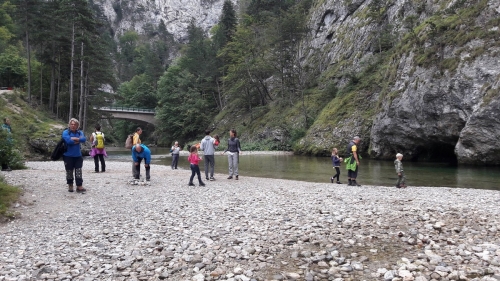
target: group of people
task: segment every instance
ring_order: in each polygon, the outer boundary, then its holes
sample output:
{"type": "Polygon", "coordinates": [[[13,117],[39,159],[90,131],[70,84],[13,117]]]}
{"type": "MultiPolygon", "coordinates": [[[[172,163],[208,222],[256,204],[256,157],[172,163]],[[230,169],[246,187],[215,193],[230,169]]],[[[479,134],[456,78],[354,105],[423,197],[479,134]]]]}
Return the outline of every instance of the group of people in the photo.
{"type": "MultiPolygon", "coordinates": [[[[87,190],[83,186],[82,172],[83,162],[83,158],[79,144],[86,142],[86,138],[83,132],[78,129],[80,125],[78,119],[72,118],[68,125],[68,129],[63,131],[62,137],[67,146],[67,151],[63,154],[63,158],[66,172],[66,179],[69,192],[84,192],[87,190]],[[76,190],[74,185],[76,182],[76,190]]],[[[132,174],[135,179],[140,179],[140,166],[143,160],[146,176],[146,181],[150,181],[151,177],[150,174],[151,152],[147,146],[141,143],[140,135],[142,134],[142,128],[138,127],[133,135],[131,153],[133,162],[132,167],[132,174]]],[[[215,153],[220,143],[218,135],[212,137],[209,130],[205,130],[205,136],[200,143],[199,149],[204,152],[205,158],[205,177],[207,181],[211,181],[215,180],[214,176],[215,162],[215,153]]],[[[90,137],[92,148],[89,154],[94,158],[95,172],[97,173],[106,171],[106,166],[104,158],[107,154],[104,146],[105,138],[104,134],[101,130],[100,125],[96,125],[95,130],[90,137]]],[[[242,152],[239,140],[235,129],[231,129],[227,148],[222,154],[228,153],[229,165],[229,174],[228,179],[232,179],[234,176],[237,181],[239,176],[238,171],[239,154],[242,152]]],[[[198,155],[198,147],[194,145],[190,147],[190,153],[188,159],[192,173],[188,185],[194,186],[193,180],[196,174],[200,187],[206,184],[202,181],[199,163],[203,158],[198,155]]],[[[176,140],[171,149],[172,157],[171,169],[177,169],[178,161],[181,148],[176,140]]]]}
{"type": "MultiPolygon", "coordinates": [[[[358,175],[358,170],[360,163],[360,156],[358,153],[358,146],[361,140],[359,136],[355,136],[347,145],[347,156],[345,160],[339,156],[337,147],[332,149],[331,157],[334,168],[336,172],[330,179],[333,184],[334,180],[338,184],[342,184],[339,179],[340,175],[340,166],[343,159],[346,164],[347,173],[348,181],[348,186],[362,186],[357,183],[356,179],[358,175]]],[[[403,156],[400,152],[396,154],[396,159],[394,162],[396,171],[398,178],[396,184],[396,188],[405,188],[407,187],[405,182],[406,180],[403,168],[402,160],[403,156]]]]}
{"type": "MultiPolygon", "coordinates": [[[[220,143],[220,140],[218,134],[213,137],[210,134],[210,130],[205,130],[205,136],[201,141],[199,147],[204,153],[205,160],[204,164],[205,170],[205,178],[207,181],[211,181],[215,180],[214,176],[215,162],[215,153],[220,143]]],[[[242,152],[240,142],[237,137],[237,133],[235,129],[231,129],[229,133],[230,137],[228,141],[228,147],[222,154],[228,153],[229,173],[228,179],[232,179],[233,175],[237,181],[239,178],[238,170],[239,156],[242,152]]],[[[199,186],[205,186],[205,183],[202,181],[199,163],[203,158],[198,155],[198,145],[194,145],[189,148],[190,152],[188,159],[190,164],[191,174],[188,185],[190,186],[194,186],[193,180],[196,174],[198,180],[199,186]]],[[[172,169],[177,169],[178,154],[180,149],[176,141],[171,150],[173,154],[172,169]],[[175,156],[174,151],[176,151],[177,156],[175,156]]]]}
{"type": "MultiPolygon", "coordinates": [[[[64,130],[62,134],[62,138],[66,144],[67,150],[63,155],[63,159],[66,173],[66,180],[68,187],[68,191],[72,192],[76,191],[82,193],[86,191],[83,185],[82,169],[83,165],[83,158],[81,150],[81,144],[86,142],[86,138],[83,132],[79,128],[80,124],[77,119],[73,118],[68,122],[68,129],[64,130]],[[74,186],[76,183],[76,189],[74,186]]],[[[132,174],[135,179],[139,179],[140,175],[140,164],[144,159],[146,172],[146,180],[150,181],[150,169],[151,153],[148,147],[142,144],[141,145],[140,134],[142,134],[142,128],[137,128],[133,138],[132,157],[133,161],[132,174]]],[[[101,130],[100,125],[96,125],[95,130],[90,137],[90,141],[92,145],[90,156],[94,158],[95,172],[97,173],[106,171],[106,166],[104,158],[107,155],[104,144],[105,140],[104,134],[101,130]]]]}
{"type": "MultiPolygon", "coordinates": [[[[67,150],[63,156],[66,173],[66,179],[68,186],[68,191],[73,192],[75,182],[77,192],[85,192],[86,190],[83,186],[82,172],[83,160],[80,144],[86,142],[86,138],[83,132],[79,130],[79,121],[73,117],[68,124],[68,129],[63,131],[62,137],[66,144],[67,150]]],[[[210,130],[205,130],[205,136],[201,141],[199,146],[194,145],[189,148],[190,152],[188,160],[190,164],[191,174],[188,185],[194,186],[193,179],[197,175],[199,186],[206,186],[202,180],[199,162],[204,159],[198,155],[198,148],[204,152],[205,180],[210,181],[215,180],[214,176],[215,162],[215,153],[220,143],[219,137],[210,135],[210,130]]],[[[358,147],[361,140],[357,135],[348,143],[346,158],[340,157],[337,148],[332,148],[331,159],[336,173],[331,177],[331,181],[340,184],[340,168],[342,160],[346,165],[348,182],[348,186],[362,186],[356,182],[361,157],[358,153],[358,147]]],[[[142,130],[139,126],[134,133],[131,151],[133,160],[132,173],[134,179],[140,179],[140,166],[143,159],[146,173],[146,181],[150,181],[150,174],[151,152],[147,146],[141,143],[140,137],[142,130]]],[[[90,137],[92,145],[90,155],[94,158],[95,172],[105,172],[106,168],[104,156],[107,156],[104,145],[105,137],[98,124],[90,137]],[[99,162],[102,166],[99,171],[99,162]]],[[[229,175],[227,179],[239,179],[238,169],[239,157],[242,152],[236,130],[230,129],[227,149],[220,154],[228,153],[229,175]]],[[[402,161],[403,155],[398,153],[394,162],[398,178],[396,184],[396,188],[406,188],[406,182],[402,161]]],[[[178,161],[181,148],[176,140],[171,149],[172,157],[171,169],[177,169],[178,161]]],[[[2,128],[11,134],[10,121],[6,117],[2,128]]],[[[2,162],[2,170],[8,170],[6,164],[2,162]]]]}

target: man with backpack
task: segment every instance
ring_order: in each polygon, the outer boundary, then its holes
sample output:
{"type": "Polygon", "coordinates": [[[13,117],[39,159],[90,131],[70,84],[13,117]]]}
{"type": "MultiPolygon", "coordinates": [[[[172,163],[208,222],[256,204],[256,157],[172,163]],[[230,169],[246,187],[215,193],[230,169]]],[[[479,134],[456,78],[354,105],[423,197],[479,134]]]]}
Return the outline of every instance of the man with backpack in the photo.
{"type": "Polygon", "coordinates": [[[90,153],[90,157],[91,156],[94,158],[95,170],[96,173],[99,173],[99,160],[101,164],[101,172],[105,172],[105,167],[106,167],[104,159],[104,156],[107,156],[104,145],[105,139],[104,135],[101,131],[101,127],[98,123],[95,127],[95,132],[93,132],[90,138],[90,140],[92,144],[92,149],[90,153]]]}

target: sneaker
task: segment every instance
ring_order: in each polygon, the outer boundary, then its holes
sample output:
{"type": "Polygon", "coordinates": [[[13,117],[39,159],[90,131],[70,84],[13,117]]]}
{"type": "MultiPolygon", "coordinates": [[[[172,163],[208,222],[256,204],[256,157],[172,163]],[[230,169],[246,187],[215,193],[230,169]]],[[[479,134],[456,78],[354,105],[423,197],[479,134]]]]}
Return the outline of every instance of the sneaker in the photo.
{"type": "Polygon", "coordinates": [[[238,180],[239,178],[238,174],[237,176],[236,174],[235,180],[238,180]]]}
{"type": "Polygon", "coordinates": [[[210,180],[211,181],[215,181],[215,178],[214,177],[210,177],[209,181],[210,180]]]}
{"type": "Polygon", "coordinates": [[[73,185],[68,185],[68,191],[70,192],[74,192],[74,190],[73,185]]]}
{"type": "Polygon", "coordinates": [[[401,186],[400,185],[396,185],[396,188],[401,188],[401,186]]]}
{"type": "Polygon", "coordinates": [[[335,182],[334,181],[334,178],[332,176],[331,178],[331,183],[335,182]]]}
{"type": "Polygon", "coordinates": [[[206,177],[206,180],[209,181],[209,179],[210,178],[206,177]]]}
{"type": "Polygon", "coordinates": [[[232,179],[234,177],[230,176],[226,179],[232,179]]]}
{"type": "Polygon", "coordinates": [[[339,181],[335,182],[338,184],[343,184],[339,181]]]}
{"type": "Polygon", "coordinates": [[[199,186],[205,187],[204,186],[206,185],[202,182],[198,184],[200,185],[199,186]]]}
{"type": "Polygon", "coordinates": [[[95,173],[99,173],[98,169],[97,171],[96,169],[95,173]]]}
{"type": "Polygon", "coordinates": [[[190,186],[195,186],[194,183],[191,182],[187,185],[190,186]]]}
{"type": "Polygon", "coordinates": [[[146,178],[146,182],[147,180],[149,183],[150,179],[151,178],[146,178]]]}
{"type": "Polygon", "coordinates": [[[354,179],[351,184],[353,186],[361,187],[360,183],[359,185],[354,179]]]}
{"type": "Polygon", "coordinates": [[[139,176],[135,176],[134,179],[139,180],[141,178],[139,176]]]}

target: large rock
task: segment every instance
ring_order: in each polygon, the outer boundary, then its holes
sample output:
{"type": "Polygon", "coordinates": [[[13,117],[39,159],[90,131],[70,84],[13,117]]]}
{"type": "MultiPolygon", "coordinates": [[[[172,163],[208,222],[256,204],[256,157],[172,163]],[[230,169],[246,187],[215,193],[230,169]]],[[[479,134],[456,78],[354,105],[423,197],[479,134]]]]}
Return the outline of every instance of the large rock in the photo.
{"type": "Polygon", "coordinates": [[[405,60],[400,65],[401,80],[396,83],[393,91],[402,91],[400,95],[392,100],[386,101],[384,110],[376,115],[371,132],[371,146],[370,154],[377,158],[394,158],[397,152],[401,152],[413,159],[425,159],[449,161],[456,157],[460,163],[478,164],[483,163],[500,164],[500,156],[494,140],[498,138],[500,131],[500,124],[498,120],[500,113],[497,97],[487,104],[483,98],[486,94],[488,89],[485,85],[494,85],[497,81],[500,71],[496,62],[490,56],[484,56],[471,63],[466,62],[467,56],[463,56],[463,60],[454,74],[447,73],[437,79],[431,76],[437,73],[436,69],[422,69],[412,70],[414,66],[412,57],[405,60]]]}
{"type": "MultiPolygon", "coordinates": [[[[195,23],[206,31],[218,23],[219,16],[221,13],[224,0],[203,0],[199,1],[185,0],[144,0],[126,1],[104,0],[96,0],[95,3],[99,5],[112,25],[116,34],[122,34],[126,31],[130,30],[134,30],[140,33],[145,33],[149,24],[156,28],[162,20],[165,23],[167,31],[174,35],[177,40],[182,41],[186,38],[188,26],[193,19],[195,23]]],[[[236,4],[237,0],[232,3],[236,4]]]]}
{"type": "MultiPolygon", "coordinates": [[[[421,64],[422,54],[416,53],[430,47],[436,43],[429,39],[420,46],[413,46],[403,51],[395,47],[400,54],[391,56],[389,61],[375,61],[378,55],[376,38],[381,34],[381,25],[367,19],[366,14],[372,1],[353,1],[349,3],[335,0],[327,0],[314,8],[309,24],[311,31],[304,44],[304,64],[312,64],[322,73],[330,73],[331,81],[341,91],[348,85],[356,85],[352,77],[362,80],[370,72],[363,72],[372,68],[388,81],[387,85],[368,86],[355,92],[346,90],[340,95],[327,104],[301,143],[303,152],[314,154],[326,154],[331,146],[341,147],[343,153],[346,142],[355,135],[362,136],[361,153],[380,159],[394,159],[397,152],[403,153],[407,159],[445,161],[472,164],[500,164],[500,154],[495,141],[500,135],[499,111],[500,85],[499,48],[492,45],[496,41],[487,37],[470,39],[462,46],[452,44],[440,46],[441,51],[433,54],[436,63],[421,64]],[[444,67],[441,63],[446,60],[455,63],[455,67],[444,67]],[[376,69],[376,64],[383,64],[388,68],[376,69]]],[[[428,5],[423,10],[404,1],[392,1],[387,7],[386,23],[400,27],[406,15],[417,15],[419,25],[443,9],[441,5],[428,5]]],[[[486,22],[498,17],[500,13],[498,0],[493,1],[471,21],[486,22]]],[[[401,38],[408,34],[408,28],[392,30],[401,38]]],[[[498,33],[499,27],[489,27],[487,32],[498,33]]],[[[467,5],[476,5],[467,0],[467,5]]],[[[457,30],[456,36],[462,36],[457,30]]]]}
{"type": "Polygon", "coordinates": [[[483,104],[468,121],[465,127],[460,133],[460,137],[455,150],[459,162],[469,164],[487,164],[500,165],[500,147],[498,144],[498,139],[500,139],[500,121],[499,117],[500,111],[500,100],[496,99],[487,104],[483,104]]]}

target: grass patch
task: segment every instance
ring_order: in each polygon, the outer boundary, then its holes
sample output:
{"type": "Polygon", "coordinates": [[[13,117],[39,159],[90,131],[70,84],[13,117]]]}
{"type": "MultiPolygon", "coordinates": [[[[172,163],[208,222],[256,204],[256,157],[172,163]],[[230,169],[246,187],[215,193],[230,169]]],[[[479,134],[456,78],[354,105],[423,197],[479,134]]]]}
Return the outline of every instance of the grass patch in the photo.
{"type": "Polygon", "coordinates": [[[14,218],[14,213],[10,212],[9,208],[13,202],[14,202],[18,199],[21,194],[21,190],[18,188],[7,184],[2,176],[0,176],[0,217],[9,218],[14,218]]]}

